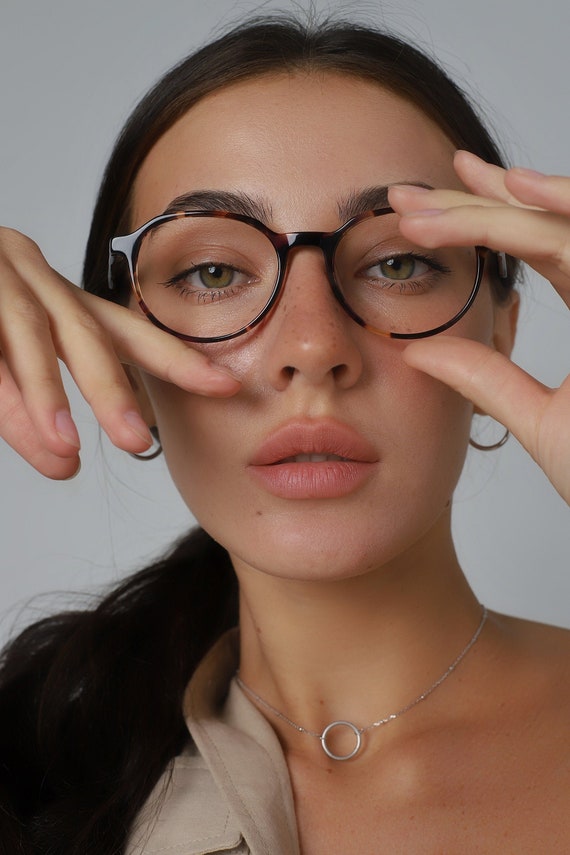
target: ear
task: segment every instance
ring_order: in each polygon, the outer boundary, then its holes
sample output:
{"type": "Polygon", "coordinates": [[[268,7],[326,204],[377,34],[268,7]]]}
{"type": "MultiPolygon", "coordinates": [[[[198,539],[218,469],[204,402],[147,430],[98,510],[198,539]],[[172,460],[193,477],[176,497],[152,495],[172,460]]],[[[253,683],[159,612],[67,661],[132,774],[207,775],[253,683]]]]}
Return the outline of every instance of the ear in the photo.
{"type": "Polygon", "coordinates": [[[135,366],[123,364],[123,368],[139,404],[143,418],[149,427],[156,426],[156,419],[153,408],[147,393],[144,382],[143,382],[139,371],[135,366]]]}

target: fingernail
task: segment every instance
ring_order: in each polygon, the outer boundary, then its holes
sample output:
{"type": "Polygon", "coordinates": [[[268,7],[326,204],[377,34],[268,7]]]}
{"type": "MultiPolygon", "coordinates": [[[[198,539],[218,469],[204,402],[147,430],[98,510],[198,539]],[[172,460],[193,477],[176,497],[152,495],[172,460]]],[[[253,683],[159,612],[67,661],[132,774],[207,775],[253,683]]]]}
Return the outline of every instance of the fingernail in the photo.
{"type": "Polygon", "coordinates": [[[65,482],[70,481],[74,479],[80,474],[82,466],[81,461],[79,459],[77,468],[74,473],[64,480],[65,482]]]}
{"type": "Polygon", "coordinates": [[[439,215],[444,213],[444,209],[427,209],[406,213],[402,215],[407,219],[411,218],[426,217],[431,217],[439,215]]]}
{"type": "Polygon", "coordinates": [[[123,418],[133,432],[141,439],[150,445],[152,444],[153,438],[147,425],[138,412],[134,411],[128,411],[123,416],[123,418]]]}
{"type": "Polygon", "coordinates": [[[523,176],[536,179],[542,178],[546,177],[544,173],[531,169],[520,167],[514,167],[509,171],[512,173],[517,173],[523,176]]]}
{"type": "Polygon", "coordinates": [[[229,377],[233,380],[240,381],[240,379],[231,369],[210,363],[209,367],[212,373],[224,376],[229,377]]]}
{"type": "Polygon", "coordinates": [[[402,190],[410,192],[419,193],[426,193],[431,192],[431,188],[428,188],[416,185],[410,184],[394,184],[389,187],[390,190],[394,189],[402,190]]]}
{"type": "Polygon", "coordinates": [[[473,152],[466,149],[457,149],[455,152],[454,157],[458,155],[462,157],[466,156],[468,157],[485,163],[486,161],[481,157],[473,152]]]}
{"type": "Polygon", "coordinates": [[[79,449],[81,445],[77,429],[70,414],[67,410],[60,410],[55,415],[55,426],[57,434],[68,444],[75,448],[79,449]]]}

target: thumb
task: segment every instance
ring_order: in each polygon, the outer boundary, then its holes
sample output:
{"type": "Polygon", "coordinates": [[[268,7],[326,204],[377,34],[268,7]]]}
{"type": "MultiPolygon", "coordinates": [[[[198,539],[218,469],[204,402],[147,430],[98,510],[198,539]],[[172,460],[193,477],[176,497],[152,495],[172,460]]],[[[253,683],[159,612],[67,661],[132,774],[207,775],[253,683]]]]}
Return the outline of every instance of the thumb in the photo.
{"type": "Polygon", "coordinates": [[[532,377],[501,353],[479,342],[450,336],[441,336],[437,338],[414,341],[404,350],[404,359],[407,364],[445,383],[471,401],[482,411],[493,417],[511,431],[536,461],[539,462],[538,445],[539,426],[541,415],[551,398],[552,391],[532,377]]]}

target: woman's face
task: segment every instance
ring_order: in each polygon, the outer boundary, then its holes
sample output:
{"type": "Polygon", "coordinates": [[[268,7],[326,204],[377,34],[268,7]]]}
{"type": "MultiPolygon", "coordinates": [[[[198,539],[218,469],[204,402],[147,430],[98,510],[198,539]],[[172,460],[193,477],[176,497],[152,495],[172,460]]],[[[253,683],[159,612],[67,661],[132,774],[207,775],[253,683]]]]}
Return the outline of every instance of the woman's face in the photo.
{"type": "MultiPolygon", "coordinates": [[[[201,525],[239,562],[278,576],[305,579],[344,578],[399,559],[417,562],[423,550],[433,555],[449,540],[449,502],[463,463],[472,412],[471,405],[444,385],[405,365],[401,355],[406,344],[372,335],[349,318],[332,296],[320,250],[306,247],[292,254],[281,299],[264,323],[246,335],[224,343],[200,345],[213,361],[229,367],[241,380],[241,391],[229,400],[193,395],[149,376],[145,380],[170,470],[180,492],[201,525]]],[[[335,74],[301,74],[260,78],[230,86],[203,99],[158,141],[143,165],[135,184],[133,228],[163,212],[174,198],[193,191],[226,191],[253,199],[265,213],[266,224],[275,231],[334,230],[341,224],[339,209],[343,202],[369,188],[400,182],[426,183],[438,187],[461,187],[452,168],[453,145],[427,117],[404,100],[374,84],[335,74]]],[[[504,311],[494,307],[485,282],[475,304],[451,332],[492,343],[496,318],[504,311]]]]}

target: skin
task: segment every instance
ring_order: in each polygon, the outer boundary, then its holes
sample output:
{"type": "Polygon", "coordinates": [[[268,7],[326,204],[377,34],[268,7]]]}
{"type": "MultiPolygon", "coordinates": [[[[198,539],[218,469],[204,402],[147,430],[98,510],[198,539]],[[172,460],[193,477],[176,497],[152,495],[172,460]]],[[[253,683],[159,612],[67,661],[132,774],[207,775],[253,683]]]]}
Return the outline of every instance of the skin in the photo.
{"type": "MultiPolygon", "coordinates": [[[[137,313],[77,292],[46,265],[36,247],[20,235],[0,229],[0,261],[7,285],[0,292],[18,298],[18,341],[27,341],[31,368],[20,362],[7,325],[1,332],[3,347],[0,431],[31,462],[51,477],[67,477],[77,465],[77,441],[54,362],[62,354],[110,437],[127,451],[146,448],[145,423],[158,424],[173,479],[196,516],[230,551],[241,586],[241,675],[267,701],[311,730],[341,717],[365,724],[405,705],[442,674],[470,638],[480,620],[480,608],[458,565],[450,534],[450,500],[464,458],[473,406],[502,420],[523,442],[565,498],[570,498],[569,389],[548,390],[509,361],[516,320],[516,300],[501,309],[492,302],[486,281],[472,311],[448,334],[408,345],[375,337],[353,323],[332,298],[318,251],[305,250],[294,255],[281,301],[259,330],[222,346],[192,348],[152,327],[137,313]],[[248,478],[247,465],[260,442],[291,416],[311,419],[332,416],[353,425],[378,451],[379,466],[361,488],[340,500],[291,502],[268,495],[248,478]],[[118,361],[141,367],[137,403],[118,361]]],[[[372,185],[422,180],[437,188],[426,193],[400,186],[392,189],[389,202],[403,215],[400,230],[422,246],[482,244],[519,255],[545,274],[568,301],[570,265],[566,248],[570,202],[570,181],[493,168],[464,152],[454,156],[453,145],[421,112],[377,86],[334,75],[267,78],[233,86],[207,97],[161,138],[143,165],[135,186],[133,228],[158,214],[179,194],[198,189],[239,190],[264,199],[272,214],[267,224],[277,231],[337,228],[339,197],[372,185]]],[[[282,743],[291,776],[303,853],[357,852],[563,852],[570,831],[568,817],[569,633],[493,614],[476,646],[453,675],[429,699],[368,739],[364,752],[353,763],[329,763],[316,741],[269,717],[282,743]]]]}
{"type": "MultiPolygon", "coordinates": [[[[446,387],[407,367],[401,358],[405,345],[373,336],[352,322],[335,301],[326,282],[322,254],[309,249],[292,257],[283,298],[263,328],[224,344],[202,346],[202,351],[239,377],[241,391],[228,400],[194,399],[169,384],[146,380],[174,481],[200,522],[226,545],[235,558],[273,574],[341,578],[386,563],[439,524],[442,538],[448,524],[442,520],[463,462],[473,407],[446,387]],[[347,526],[345,502],[312,503],[276,501],[244,477],[244,469],[265,437],[292,416],[313,419],[332,417],[356,426],[383,460],[382,473],[348,503],[351,524],[347,526]],[[379,541],[375,551],[369,551],[374,537],[379,541]]],[[[338,200],[370,186],[417,179],[439,186],[461,186],[452,169],[452,145],[422,114],[377,87],[339,78],[273,79],[232,87],[204,100],[160,140],[145,162],[135,186],[133,226],[138,226],[162,211],[172,199],[190,190],[231,189],[262,200],[273,212],[269,227],[278,230],[338,228],[338,200]],[[332,124],[326,110],[342,109],[343,121],[332,124]],[[385,122],[400,129],[399,135],[378,131],[385,122]],[[360,153],[351,161],[346,154],[351,145],[360,153]],[[422,147],[411,141],[422,137],[422,147]]],[[[507,311],[493,308],[486,285],[479,301],[458,327],[462,335],[489,343],[504,333],[507,311]]]]}
{"type": "MultiPolygon", "coordinates": [[[[426,686],[426,673],[437,679],[471,636],[481,613],[458,565],[450,535],[450,500],[464,458],[473,406],[443,384],[415,368],[405,345],[376,337],[351,322],[331,296],[319,254],[311,249],[293,257],[282,300],[260,329],[235,341],[206,347],[215,362],[229,368],[241,381],[240,391],[228,399],[197,397],[149,375],[143,377],[149,400],[175,483],[198,519],[230,552],[241,588],[241,674],[246,683],[294,720],[316,731],[335,718],[369,722],[404,705],[426,686]],[[377,450],[381,464],[363,487],[339,501],[291,501],[272,497],[248,479],[247,465],[261,441],[288,418],[332,416],[355,426],[377,450]]],[[[473,844],[495,852],[498,837],[507,837],[517,853],[545,839],[540,813],[528,822],[528,805],[540,796],[554,817],[551,842],[568,832],[558,781],[550,782],[563,726],[554,685],[562,674],[567,686],[568,636],[494,615],[457,680],[451,680],[428,701],[371,740],[364,754],[353,765],[328,762],[318,744],[265,712],[282,741],[291,774],[303,853],[361,850],[450,851],[473,844]],[[525,790],[520,785],[521,766],[511,763],[511,738],[524,756],[525,790]],[[491,786],[482,787],[489,766],[497,771],[491,786]],[[528,717],[541,723],[528,729],[528,717]]],[[[159,213],[178,195],[192,190],[237,190],[264,201],[272,216],[267,225],[278,231],[338,228],[338,198],[372,185],[422,180],[461,200],[465,190],[453,168],[453,146],[421,112],[375,85],[332,76],[267,78],[230,87],[203,100],[158,142],[139,173],[134,196],[134,228],[159,213]]],[[[504,360],[510,352],[516,319],[516,299],[503,308],[493,304],[486,282],[480,300],[452,332],[470,344],[504,360]]]]}

